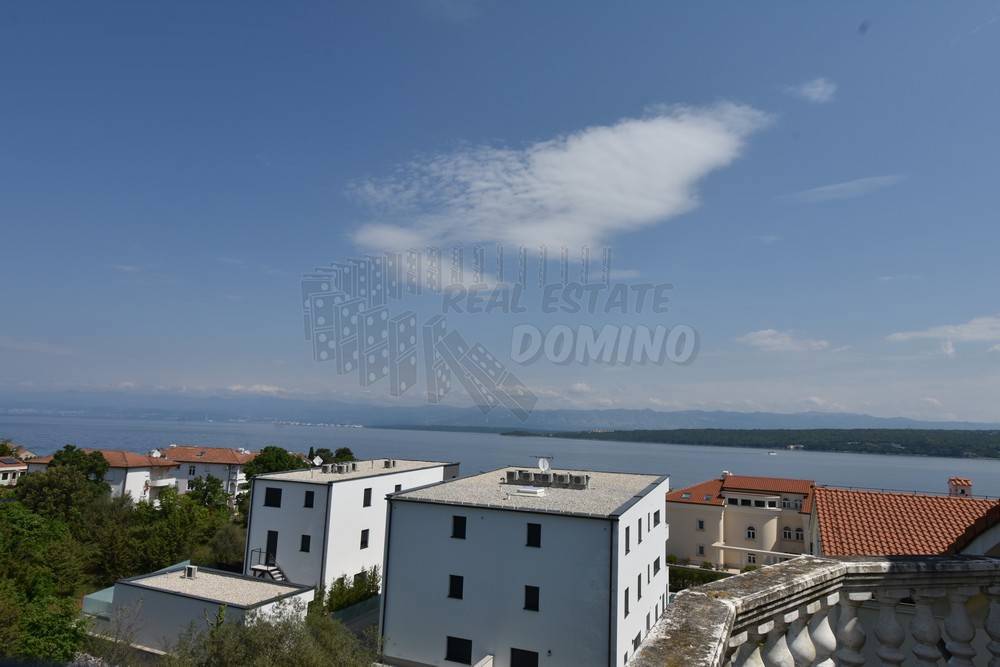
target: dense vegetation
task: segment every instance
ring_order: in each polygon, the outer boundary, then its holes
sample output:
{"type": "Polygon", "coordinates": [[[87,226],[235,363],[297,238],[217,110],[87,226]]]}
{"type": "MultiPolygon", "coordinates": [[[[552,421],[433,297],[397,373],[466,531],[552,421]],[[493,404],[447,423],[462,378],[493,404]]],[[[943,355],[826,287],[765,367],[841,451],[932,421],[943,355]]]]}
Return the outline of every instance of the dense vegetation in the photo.
{"type": "Polygon", "coordinates": [[[869,429],[672,429],[668,430],[636,430],[564,432],[510,432],[505,435],[524,435],[614,441],[782,449],[792,445],[800,445],[804,450],[878,454],[959,457],[1000,458],[1000,431],[988,430],[869,429]]]}
{"type": "MultiPolygon", "coordinates": [[[[102,455],[67,446],[55,454],[48,470],[24,476],[13,489],[0,489],[0,656],[66,662],[80,649],[100,652],[108,646],[87,641],[85,623],[79,619],[80,598],[85,594],[110,585],[116,580],[159,569],[187,559],[201,565],[241,571],[245,540],[245,517],[233,513],[221,481],[211,476],[191,481],[188,494],[180,495],[168,487],[160,491],[158,503],[135,502],[129,497],[112,498],[108,486],[103,480],[108,466],[102,455]]],[[[212,653],[215,643],[247,638],[244,628],[215,628],[213,635],[195,634],[188,638],[189,664],[202,664],[199,651],[212,653]]],[[[271,470],[301,467],[302,460],[281,450],[286,455],[272,454],[264,461],[271,470]]],[[[307,638],[303,629],[294,641],[305,647],[309,640],[322,648],[335,639],[307,638]]],[[[285,621],[273,627],[258,627],[262,637],[287,630],[285,621]]],[[[265,664],[258,661],[240,661],[210,664],[265,664]]],[[[323,620],[313,620],[310,628],[323,628],[323,620]]],[[[310,656],[320,650],[311,644],[310,656]]]]}

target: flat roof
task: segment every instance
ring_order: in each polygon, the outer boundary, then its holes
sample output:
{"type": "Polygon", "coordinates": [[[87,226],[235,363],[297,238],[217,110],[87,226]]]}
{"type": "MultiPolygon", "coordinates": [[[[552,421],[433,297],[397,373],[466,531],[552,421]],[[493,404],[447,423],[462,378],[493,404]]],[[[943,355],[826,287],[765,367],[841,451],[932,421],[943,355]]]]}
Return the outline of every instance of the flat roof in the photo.
{"type": "Polygon", "coordinates": [[[605,518],[619,515],[640,498],[646,495],[668,477],[663,475],[556,469],[548,471],[553,474],[588,475],[590,478],[588,488],[564,488],[545,486],[543,496],[522,495],[515,493],[518,488],[530,488],[529,484],[506,484],[507,471],[534,470],[524,467],[506,467],[393,494],[390,498],[398,500],[484,507],[499,509],[605,518]]]}
{"type": "Polygon", "coordinates": [[[357,465],[357,470],[351,470],[341,473],[334,472],[325,473],[318,467],[259,475],[254,479],[267,480],[275,480],[322,484],[326,484],[362,478],[396,473],[452,465],[456,463],[380,458],[350,462],[357,465]],[[395,466],[386,468],[384,463],[388,461],[395,461],[395,466]]]}
{"type": "Polygon", "coordinates": [[[199,568],[195,578],[185,578],[185,568],[181,567],[163,572],[156,572],[119,581],[117,584],[131,585],[199,599],[215,603],[241,607],[255,607],[265,603],[307,591],[312,587],[284,583],[280,583],[224,571],[199,568]]]}

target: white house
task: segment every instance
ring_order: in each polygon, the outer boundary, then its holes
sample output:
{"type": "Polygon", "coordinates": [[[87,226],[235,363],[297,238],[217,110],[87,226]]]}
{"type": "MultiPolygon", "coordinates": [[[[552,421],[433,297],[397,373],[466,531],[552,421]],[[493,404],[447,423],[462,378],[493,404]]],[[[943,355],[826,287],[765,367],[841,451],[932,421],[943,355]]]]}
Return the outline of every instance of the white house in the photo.
{"type": "Polygon", "coordinates": [[[245,490],[248,485],[244,471],[245,465],[255,458],[256,453],[242,448],[238,449],[171,444],[166,449],[150,451],[151,456],[165,458],[180,464],[177,477],[177,491],[182,494],[187,492],[189,482],[196,478],[204,478],[210,475],[221,480],[226,491],[232,497],[245,490]]]}
{"type": "MultiPolygon", "coordinates": [[[[118,450],[97,450],[85,449],[86,452],[99,451],[108,463],[109,467],[103,479],[110,486],[112,496],[130,495],[134,501],[144,501],[155,502],[162,488],[175,486],[178,463],[167,459],[118,450]]],[[[29,459],[28,464],[28,473],[46,470],[54,457],[50,455],[29,459]]]]}
{"type": "Polygon", "coordinates": [[[19,477],[27,473],[28,467],[26,462],[14,457],[0,457],[0,486],[12,486],[16,484],[19,477]]]}
{"type": "Polygon", "coordinates": [[[244,572],[308,585],[329,584],[343,575],[354,576],[374,566],[382,567],[386,513],[386,494],[439,482],[458,476],[458,464],[394,459],[374,459],[257,476],[251,482],[251,498],[244,572]]]}
{"type": "Polygon", "coordinates": [[[130,641],[135,646],[155,652],[166,652],[175,646],[180,636],[193,625],[203,631],[207,620],[215,621],[220,608],[224,608],[226,622],[243,623],[254,615],[268,617],[284,613],[304,618],[307,606],[315,595],[312,587],[263,580],[232,573],[186,565],[115,582],[111,601],[105,604],[107,610],[93,616],[96,634],[114,634],[116,624],[125,624],[132,633],[130,641]]]}
{"type": "Polygon", "coordinates": [[[490,664],[497,667],[604,665],[615,667],[628,663],[664,610],[668,589],[668,570],[665,564],[666,519],[664,497],[670,486],[666,476],[561,470],[544,472],[506,468],[390,495],[380,627],[386,664],[410,667],[453,664],[490,664]]]}

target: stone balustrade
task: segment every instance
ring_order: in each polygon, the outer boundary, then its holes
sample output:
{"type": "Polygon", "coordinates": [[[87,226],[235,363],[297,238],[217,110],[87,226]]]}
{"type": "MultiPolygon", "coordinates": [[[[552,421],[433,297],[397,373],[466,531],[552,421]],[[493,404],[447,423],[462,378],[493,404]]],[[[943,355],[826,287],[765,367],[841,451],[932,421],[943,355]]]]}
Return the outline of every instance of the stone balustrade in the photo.
{"type": "Polygon", "coordinates": [[[681,592],[630,664],[639,667],[821,667],[875,665],[929,667],[933,665],[1000,667],[1000,559],[974,556],[831,559],[804,556],[681,592]]]}

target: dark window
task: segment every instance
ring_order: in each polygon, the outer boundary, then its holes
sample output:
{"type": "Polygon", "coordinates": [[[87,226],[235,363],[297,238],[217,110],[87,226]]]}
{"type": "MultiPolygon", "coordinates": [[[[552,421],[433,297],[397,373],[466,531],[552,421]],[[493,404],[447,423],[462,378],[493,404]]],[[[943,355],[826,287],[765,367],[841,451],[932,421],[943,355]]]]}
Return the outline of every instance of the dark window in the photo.
{"type": "Polygon", "coordinates": [[[394,487],[394,492],[400,492],[402,489],[402,484],[396,484],[394,487]]]}
{"type": "Polygon", "coordinates": [[[541,547],[541,525],[536,523],[527,523],[527,541],[526,545],[529,547],[541,547]]]}
{"type": "Polygon", "coordinates": [[[659,557],[658,557],[654,560],[653,567],[653,571],[654,577],[660,570],[661,566],[659,557]]]}
{"type": "Polygon", "coordinates": [[[646,632],[648,633],[651,627],[651,620],[650,613],[646,613],[646,632]]]}
{"type": "Polygon", "coordinates": [[[539,611],[539,595],[540,589],[536,586],[526,585],[524,592],[524,610],[539,611]]]}
{"type": "Polygon", "coordinates": [[[633,640],[633,650],[638,650],[641,643],[641,633],[637,633],[637,634],[633,640]]]}
{"type": "Polygon", "coordinates": [[[305,491],[304,504],[305,508],[314,508],[314,491],[305,491]]]}
{"type": "Polygon", "coordinates": [[[452,532],[451,537],[457,539],[466,539],[466,516],[453,515],[452,520],[452,532]]]}
{"type": "Polygon", "coordinates": [[[196,466],[192,465],[189,465],[188,470],[188,475],[193,477],[196,473],[196,466]]]}
{"type": "Polygon", "coordinates": [[[749,499],[740,499],[740,505],[743,506],[751,506],[753,502],[749,499]]]}
{"type": "Polygon", "coordinates": [[[280,507],[281,505],[282,488],[266,487],[265,494],[264,505],[270,507],[280,507]]]}
{"type": "Polygon", "coordinates": [[[705,524],[704,520],[698,518],[697,523],[697,529],[702,532],[705,528],[705,524]]]}
{"type": "Polygon", "coordinates": [[[653,513],[653,526],[655,527],[659,525],[661,520],[660,515],[660,511],[658,510],[653,513]]]}
{"type": "Polygon", "coordinates": [[[464,587],[464,577],[459,575],[449,575],[449,589],[448,598],[463,599],[464,587]]]}
{"type": "Polygon", "coordinates": [[[630,589],[626,588],[624,594],[624,616],[627,617],[629,613],[629,590],[630,589]]]}
{"type": "Polygon", "coordinates": [[[738,505],[740,501],[736,498],[728,498],[728,504],[733,505],[738,505]]]}
{"type": "Polygon", "coordinates": [[[642,542],[642,533],[643,535],[642,526],[643,524],[641,518],[638,519],[637,537],[637,541],[640,545],[642,542]]]}
{"type": "Polygon", "coordinates": [[[625,552],[627,555],[630,551],[630,527],[626,526],[625,529],[625,552]]]}
{"type": "Polygon", "coordinates": [[[538,653],[536,652],[515,648],[511,648],[510,663],[510,667],[538,667],[538,653]]]}
{"type": "Polygon", "coordinates": [[[637,577],[637,600],[641,600],[642,596],[642,578],[640,573],[637,577]]]}
{"type": "Polygon", "coordinates": [[[447,636],[446,653],[445,660],[463,664],[472,664],[472,644],[471,640],[447,636]]]}
{"type": "Polygon", "coordinates": [[[363,507],[367,507],[371,506],[372,502],[372,488],[365,488],[364,490],[363,503],[363,507]]]}
{"type": "Polygon", "coordinates": [[[651,576],[652,578],[651,571],[651,566],[649,563],[647,566],[647,584],[651,583],[651,576]]]}
{"type": "Polygon", "coordinates": [[[311,543],[311,535],[302,535],[300,542],[300,552],[309,552],[311,543]]]}
{"type": "Polygon", "coordinates": [[[363,529],[361,532],[361,537],[360,548],[364,549],[368,548],[369,540],[369,529],[363,529]]]}
{"type": "Polygon", "coordinates": [[[754,502],[754,506],[757,507],[761,508],[766,506],[766,505],[765,501],[761,500],[755,500],[754,502]]]}

